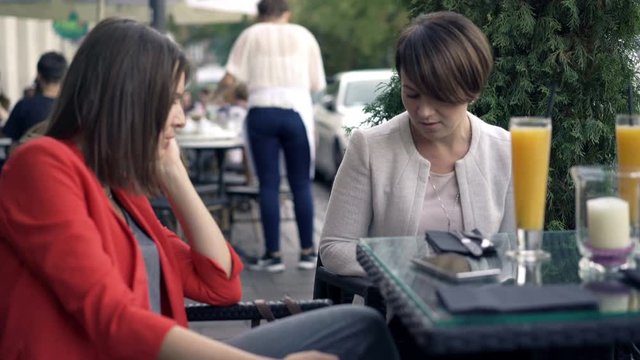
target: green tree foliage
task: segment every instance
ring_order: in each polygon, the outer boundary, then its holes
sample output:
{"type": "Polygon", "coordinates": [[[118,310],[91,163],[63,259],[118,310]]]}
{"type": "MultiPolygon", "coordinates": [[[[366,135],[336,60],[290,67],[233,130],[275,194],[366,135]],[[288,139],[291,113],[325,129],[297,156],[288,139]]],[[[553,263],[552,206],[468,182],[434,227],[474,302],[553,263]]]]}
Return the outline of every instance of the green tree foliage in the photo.
{"type": "Polygon", "coordinates": [[[219,63],[223,65],[225,64],[232,46],[235,40],[245,28],[252,24],[252,21],[247,19],[237,23],[228,23],[201,25],[189,25],[181,26],[176,24],[172,21],[169,22],[168,27],[170,31],[174,36],[177,42],[184,45],[198,41],[208,41],[210,48],[219,63]]]}
{"type": "MultiPolygon", "coordinates": [[[[636,81],[638,38],[640,31],[640,2],[628,0],[420,0],[411,0],[410,16],[441,10],[452,10],[463,14],[473,20],[484,31],[493,47],[495,67],[482,96],[469,109],[487,122],[507,128],[510,116],[529,115],[545,115],[553,83],[557,88],[554,105],[551,114],[553,121],[553,134],[547,205],[547,229],[574,228],[574,190],[568,171],[571,166],[579,164],[609,164],[615,162],[615,140],[614,123],[616,114],[628,111],[627,96],[628,83],[636,81]]],[[[378,123],[387,120],[390,114],[402,109],[397,84],[389,84],[387,91],[368,109],[373,114],[369,122],[378,123]]]]}
{"type": "Polygon", "coordinates": [[[406,7],[402,0],[322,0],[296,0],[290,1],[293,15],[293,21],[307,27],[317,38],[322,51],[326,74],[332,74],[341,71],[363,68],[390,67],[393,62],[393,50],[394,42],[403,26],[408,22],[406,7]]]}

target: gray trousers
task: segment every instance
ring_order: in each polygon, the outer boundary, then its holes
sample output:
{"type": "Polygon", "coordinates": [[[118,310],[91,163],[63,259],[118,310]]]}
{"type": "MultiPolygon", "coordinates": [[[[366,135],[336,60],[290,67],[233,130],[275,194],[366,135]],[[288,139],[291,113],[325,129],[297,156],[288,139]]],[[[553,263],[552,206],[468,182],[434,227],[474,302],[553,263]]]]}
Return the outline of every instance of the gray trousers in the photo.
{"type": "Polygon", "coordinates": [[[395,346],[382,316],[374,310],[368,307],[353,305],[337,305],[326,308],[310,311],[278,320],[258,327],[229,340],[228,343],[241,349],[264,356],[279,358],[294,352],[309,350],[316,350],[336,355],[341,359],[349,360],[353,359],[390,360],[399,359],[395,346]]]}

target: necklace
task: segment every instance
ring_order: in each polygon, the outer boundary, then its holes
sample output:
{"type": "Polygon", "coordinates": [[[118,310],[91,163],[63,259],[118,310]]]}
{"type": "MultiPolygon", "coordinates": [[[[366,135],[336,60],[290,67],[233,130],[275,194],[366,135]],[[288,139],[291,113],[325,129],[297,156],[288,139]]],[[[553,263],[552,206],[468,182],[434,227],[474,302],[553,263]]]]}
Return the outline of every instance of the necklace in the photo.
{"type": "MultiPolygon", "coordinates": [[[[448,231],[451,231],[452,221],[448,211],[447,210],[443,201],[441,198],[439,190],[437,189],[435,185],[431,180],[431,176],[428,177],[428,182],[431,186],[432,187],[437,198],[440,204],[442,210],[447,220],[447,225],[448,231]]],[[[459,201],[460,197],[460,194],[458,190],[455,197],[453,206],[451,210],[453,211],[457,205],[459,201]]]]}

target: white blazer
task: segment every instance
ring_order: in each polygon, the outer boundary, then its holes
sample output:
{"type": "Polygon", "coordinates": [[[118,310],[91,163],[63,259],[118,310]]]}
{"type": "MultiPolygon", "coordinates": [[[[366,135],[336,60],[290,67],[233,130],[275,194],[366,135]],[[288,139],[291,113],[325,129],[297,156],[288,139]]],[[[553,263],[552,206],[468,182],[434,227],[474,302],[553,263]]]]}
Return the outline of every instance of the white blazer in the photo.
{"type": "MultiPolygon", "coordinates": [[[[417,235],[431,164],[418,153],[411,136],[408,114],[405,112],[382,124],[369,129],[355,131],[351,136],[345,156],[336,176],[329,201],[319,249],[323,265],[337,274],[362,276],[366,273],[356,261],[356,246],[359,239],[365,237],[398,236],[410,236],[417,235]]],[[[455,163],[455,172],[459,188],[464,230],[477,228],[487,235],[503,232],[515,232],[515,224],[511,170],[511,149],[509,132],[499,127],[488,124],[472,114],[467,113],[471,123],[472,137],[468,153],[455,163]]]]}

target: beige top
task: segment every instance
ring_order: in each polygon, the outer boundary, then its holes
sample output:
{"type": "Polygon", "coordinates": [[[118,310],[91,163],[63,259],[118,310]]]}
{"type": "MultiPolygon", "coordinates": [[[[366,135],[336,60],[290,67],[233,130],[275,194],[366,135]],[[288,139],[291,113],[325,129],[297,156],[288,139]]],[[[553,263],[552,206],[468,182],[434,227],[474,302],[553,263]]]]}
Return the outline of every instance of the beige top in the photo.
{"type": "Polygon", "coordinates": [[[453,231],[458,230],[463,231],[462,209],[460,205],[460,195],[457,180],[455,176],[455,171],[444,174],[430,172],[427,181],[429,185],[425,193],[424,199],[424,203],[418,229],[418,233],[424,233],[428,230],[453,231]]]}
{"type": "MultiPolygon", "coordinates": [[[[297,24],[264,22],[255,24],[244,30],[235,42],[233,46],[225,69],[238,80],[247,84],[249,92],[262,88],[299,88],[313,92],[321,90],[325,87],[326,83],[320,49],[315,37],[305,28],[297,24]]],[[[264,105],[280,105],[278,104],[260,104],[264,105]]]]}
{"type": "MultiPolygon", "coordinates": [[[[326,85],[325,75],[319,46],[314,36],[305,28],[299,25],[287,23],[262,22],[253,25],[243,31],[233,45],[225,70],[237,80],[246,84],[249,92],[248,104],[249,108],[260,107],[274,107],[294,110],[301,116],[309,140],[315,138],[311,93],[322,90],[326,85]]],[[[311,157],[309,175],[313,178],[315,157],[315,141],[308,141],[311,157]]]]}

